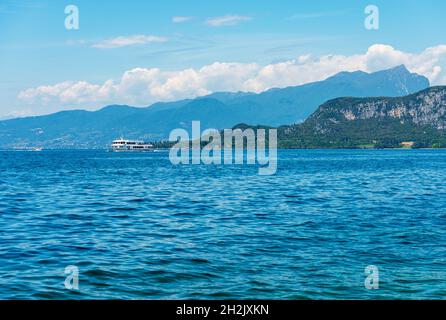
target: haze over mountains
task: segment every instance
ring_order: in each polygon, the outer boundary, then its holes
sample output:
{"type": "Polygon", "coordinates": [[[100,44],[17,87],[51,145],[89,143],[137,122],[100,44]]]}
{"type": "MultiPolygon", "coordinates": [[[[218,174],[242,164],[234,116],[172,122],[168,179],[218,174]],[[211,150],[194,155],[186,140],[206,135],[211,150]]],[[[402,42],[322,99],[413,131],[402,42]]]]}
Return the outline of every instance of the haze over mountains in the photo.
{"type": "Polygon", "coordinates": [[[374,73],[356,72],[342,72],[324,80],[300,86],[269,90],[260,94],[248,93],[216,93],[199,98],[166,103],[157,103],[147,108],[113,105],[94,112],[80,110],[64,111],[49,115],[0,121],[0,148],[20,148],[37,146],[47,148],[104,148],[114,139],[121,136],[126,138],[153,141],[167,138],[170,131],[176,128],[190,129],[191,120],[200,120],[202,129],[211,128],[221,129],[228,128],[240,123],[255,125],[259,124],[273,126],[287,125],[302,122],[308,117],[322,104],[328,100],[340,97],[398,97],[419,91],[429,87],[428,78],[409,72],[403,65],[395,68],[374,73]]]}

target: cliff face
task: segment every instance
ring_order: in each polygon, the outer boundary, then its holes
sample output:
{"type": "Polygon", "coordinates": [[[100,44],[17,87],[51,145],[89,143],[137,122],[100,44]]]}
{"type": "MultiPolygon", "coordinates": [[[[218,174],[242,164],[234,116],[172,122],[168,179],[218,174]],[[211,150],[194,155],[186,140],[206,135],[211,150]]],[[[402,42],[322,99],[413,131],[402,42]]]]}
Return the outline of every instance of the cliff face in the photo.
{"type": "Polygon", "coordinates": [[[326,147],[353,147],[361,145],[386,146],[396,147],[405,141],[411,141],[420,146],[441,146],[445,143],[446,115],[446,87],[433,87],[404,97],[391,98],[387,97],[369,98],[341,98],[330,100],[322,105],[301,125],[282,127],[282,138],[297,145],[308,146],[312,145],[326,147]]]}
{"type": "Polygon", "coordinates": [[[411,95],[400,98],[342,98],[331,100],[324,104],[308,119],[307,123],[316,122],[328,124],[349,121],[374,119],[381,120],[388,118],[397,120],[403,123],[410,122],[416,125],[424,126],[425,125],[434,127],[440,130],[446,129],[446,87],[433,87],[411,95]]]}

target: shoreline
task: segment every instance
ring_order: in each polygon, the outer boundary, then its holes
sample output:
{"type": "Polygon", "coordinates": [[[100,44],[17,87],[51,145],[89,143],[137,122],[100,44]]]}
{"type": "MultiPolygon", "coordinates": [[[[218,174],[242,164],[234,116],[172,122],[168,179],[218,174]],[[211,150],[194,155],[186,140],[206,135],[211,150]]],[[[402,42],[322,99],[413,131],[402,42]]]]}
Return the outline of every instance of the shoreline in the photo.
{"type": "MultiPolygon", "coordinates": [[[[368,150],[372,151],[373,150],[404,150],[408,151],[423,150],[446,150],[446,147],[436,148],[326,148],[317,147],[313,148],[277,148],[277,150],[318,150],[322,151],[331,150],[362,150],[360,151],[368,150]]],[[[115,152],[111,152],[106,148],[43,148],[42,150],[38,151],[26,149],[1,149],[0,147],[0,152],[19,152],[40,153],[46,151],[101,151],[113,153],[115,152]]],[[[120,153],[150,153],[160,151],[169,151],[169,148],[159,148],[149,152],[140,152],[133,151],[126,152],[124,151],[120,153]]]]}

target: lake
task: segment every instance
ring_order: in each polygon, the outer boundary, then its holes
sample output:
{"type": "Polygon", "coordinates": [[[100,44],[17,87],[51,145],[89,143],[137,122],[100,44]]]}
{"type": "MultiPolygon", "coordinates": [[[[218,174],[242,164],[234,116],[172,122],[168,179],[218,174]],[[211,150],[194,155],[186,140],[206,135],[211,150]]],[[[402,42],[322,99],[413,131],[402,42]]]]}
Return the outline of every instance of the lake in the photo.
{"type": "Polygon", "coordinates": [[[256,165],[171,165],[167,152],[137,153],[111,153],[103,151],[45,151],[41,152],[0,151],[0,299],[392,299],[443,299],[446,295],[446,150],[279,150],[277,174],[269,176],[260,176],[256,165]],[[79,271],[79,290],[65,289],[65,267],[75,265],[79,271]],[[379,289],[371,290],[365,287],[365,268],[371,265],[379,269],[379,289]]]}

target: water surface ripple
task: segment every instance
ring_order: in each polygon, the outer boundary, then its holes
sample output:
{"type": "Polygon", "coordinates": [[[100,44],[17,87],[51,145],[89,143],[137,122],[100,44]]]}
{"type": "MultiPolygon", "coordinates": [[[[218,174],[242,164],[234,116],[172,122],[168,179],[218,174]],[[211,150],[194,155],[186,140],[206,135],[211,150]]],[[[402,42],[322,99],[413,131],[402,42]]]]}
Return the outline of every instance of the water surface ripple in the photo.
{"type": "Polygon", "coordinates": [[[102,151],[0,152],[0,299],[241,299],[245,298],[282,299],[442,299],[446,293],[446,150],[373,150],[279,151],[278,173],[273,176],[258,176],[256,166],[208,166],[202,165],[172,166],[165,152],[141,154],[109,153],[102,151]],[[79,292],[64,289],[64,268],[74,264],[80,269],[79,292]],[[369,265],[380,267],[380,286],[378,290],[364,289],[364,268],[369,265]]]}

